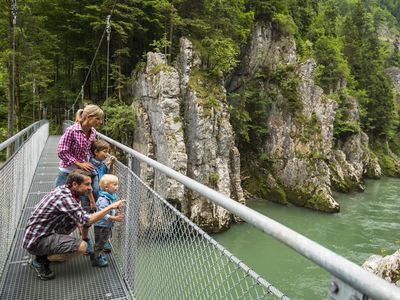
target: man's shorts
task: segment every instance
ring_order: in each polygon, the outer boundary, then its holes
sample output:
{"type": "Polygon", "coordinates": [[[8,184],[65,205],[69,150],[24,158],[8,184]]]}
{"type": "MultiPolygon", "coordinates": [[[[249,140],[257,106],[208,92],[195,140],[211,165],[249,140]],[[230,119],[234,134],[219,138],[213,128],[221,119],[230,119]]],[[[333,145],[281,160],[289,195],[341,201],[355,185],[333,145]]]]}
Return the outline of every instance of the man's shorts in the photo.
{"type": "Polygon", "coordinates": [[[73,237],[69,235],[59,234],[56,233],[51,235],[41,238],[35,246],[28,249],[28,252],[34,255],[44,255],[63,254],[78,251],[81,243],[80,239],[73,237]]]}

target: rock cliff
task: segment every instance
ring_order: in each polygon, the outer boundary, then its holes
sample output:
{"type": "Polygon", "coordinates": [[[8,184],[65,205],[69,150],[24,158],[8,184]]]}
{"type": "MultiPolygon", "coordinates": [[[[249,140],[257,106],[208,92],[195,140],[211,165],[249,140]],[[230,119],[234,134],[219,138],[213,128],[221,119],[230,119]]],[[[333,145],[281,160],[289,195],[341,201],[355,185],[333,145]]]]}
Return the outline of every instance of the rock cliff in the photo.
{"type": "MultiPolygon", "coordinates": [[[[165,57],[159,53],[147,53],[146,67],[136,72],[130,92],[134,98],[133,105],[137,113],[138,124],[135,134],[133,147],[139,151],[170,167],[175,170],[213,188],[231,198],[244,203],[243,192],[240,183],[240,162],[239,153],[234,144],[234,133],[229,120],[229,113],[227,107],[225,90],[222,83],[209,81],[200,69],[201,61],[194,51],[191,42],[186,39],[182,39],[180,53],[174,66],[168,65],[165,57]]],[[[209,232],[216,232],[221,231],[229,227],[234,218],[229,212],[192,192],[184,189],[182,185],[142,165],[140,171],[141,177],[154,185],[155,190],[188,216],[201,227],[209,232]]]]}
{"type": "MultiPolygon", "coordinates": [[[[261,167],[266,191],[262,196],[284,204],[288,202],[313,209],[328,212],[339,212],[339,205],[332,197],[332,189],[342,191],[363,190],[363,176],[381,177],[381,170],[376,158],[368,148],[368,136],[360,131],[347,137],[343,140],[334,142],[333,128],[338,104],[324,94],[322,89],[314,83],[315,63],[311,60],[304,62],[297,61],[295,42],[288,37],[280,35],[269,23],[259,22],[255,24],[252,36],[244,53],[240,65],[227,84],[228,93],[237,93],[244,88],[243,83],[256,78],[265,93],[275,89],[275,97],[264,123],[267,133],[264,139],[258,145],[258,156],[263,155],[269,159],[267,167],[261,167]],[[290,76],[294,77],[295,87],[289,95],[286,88],[290,83],[289,72],[280,78],[287,83],[278,85],[273,82],[274,75],[285,70],[290,70],[290,76]],[[260,83],[260,72],[264,75],[260,83]]],[[[347,121],[358,122],[359,114],[357,100],[350,98],[345,117],[347,121]]],[[[346,84],[341,82],[339,88],[346,84]]]]}
{"type": "Polygon", "coordinates": [[[367,261],[361,266],[370,272],[375,274],[380,277],[391,283],[393,283],[400,287],[400,249],[393,254],[383,257],[379,255],[373,255],[367,259],[367,261]]]}

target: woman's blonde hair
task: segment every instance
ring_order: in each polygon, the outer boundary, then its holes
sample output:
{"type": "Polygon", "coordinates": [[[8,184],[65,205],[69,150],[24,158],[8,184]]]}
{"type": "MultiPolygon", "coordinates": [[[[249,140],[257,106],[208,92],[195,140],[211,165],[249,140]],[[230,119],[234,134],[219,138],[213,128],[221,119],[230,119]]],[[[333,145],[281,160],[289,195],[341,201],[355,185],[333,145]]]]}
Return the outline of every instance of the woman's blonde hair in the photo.
{"type": "Polygon", "coordinates": [[[82,116],[81,116],[83,112],[83,109],[80,109],[76,112],[75,117],[75,122],[80,122],[82,120],[82,116]]]}
{"type": "Polygon", "coordinates": [[[78,110],[77,114],[80,113],[79,116],[76,117],[79,118],[79,121],[83,121],[89,117],[96,116],[98,116],[102,118],[104,117],[104,113],[102,109],[98,106],[93,104],[88,104],[90,105],[86,105],[83,110],[78,110]]]}
{"type": "Polygon", "coordinates": [[[118,183],[118,177],[112,174],[106,174],[102,176],[99,182],[99,186],[104,190],[110,182],[111,183],[118,183]]]}

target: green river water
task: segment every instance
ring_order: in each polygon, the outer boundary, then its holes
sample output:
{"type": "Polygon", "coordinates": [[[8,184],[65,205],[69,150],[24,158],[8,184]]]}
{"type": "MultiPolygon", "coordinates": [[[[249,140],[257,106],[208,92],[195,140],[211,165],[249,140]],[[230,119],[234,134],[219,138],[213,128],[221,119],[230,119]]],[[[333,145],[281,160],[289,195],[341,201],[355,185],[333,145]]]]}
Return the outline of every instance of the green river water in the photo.
{"type": "MultiPolygon", "coordinates": [[[[259,202],[247,204],[252,208],[315,241],[329,249],[360,265],[372,254],[391,254],[400,248],[399,242],[400,238],[400,179],[384,178],[380,180],[370,180],[366,182],[366,189],[363,193],[341,194],[336,194],[335,198],[340,204],[342,212],[335,214],[325,214],[293,206],[286,207],[269,202],[259,202]]],[[[291,249],[247,224],[234,225],[228,232],[212,236],[255,271],[292,299],[327,299],[327,288],[330,278],[330,274],[291,249]]]]}

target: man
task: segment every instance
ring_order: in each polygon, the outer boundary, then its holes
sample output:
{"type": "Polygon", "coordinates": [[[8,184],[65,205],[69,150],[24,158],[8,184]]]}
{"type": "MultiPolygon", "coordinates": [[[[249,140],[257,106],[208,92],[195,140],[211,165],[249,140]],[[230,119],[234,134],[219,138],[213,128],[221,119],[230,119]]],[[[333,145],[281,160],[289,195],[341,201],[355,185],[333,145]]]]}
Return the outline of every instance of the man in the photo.
{"type": "Polygon", "coordinates": [[[37,272],[39,278],[43,280],[53,279],[55,277],[54,273],[50,270],[48,256],[57,255],[62,255],[66,258],[70,258],[86,252],[86,242],[69,235],[75,228],[78,223],[90,225],[104,217],[110,210],[122,207],[124,200],[117,201],[98,212],[91,214],[86,213],[83,209],[80,203],[79,197],[83,195],[87,195],[91,188],[91,176],[85,171],[79,169],[70,173],[67,179],[66,185],[60,186],[45,196],[36,206],[33,211],[26,227],[23,242],[23,247],[31,254],[37,256],[30,262],[30,266],[37,272]]]}

